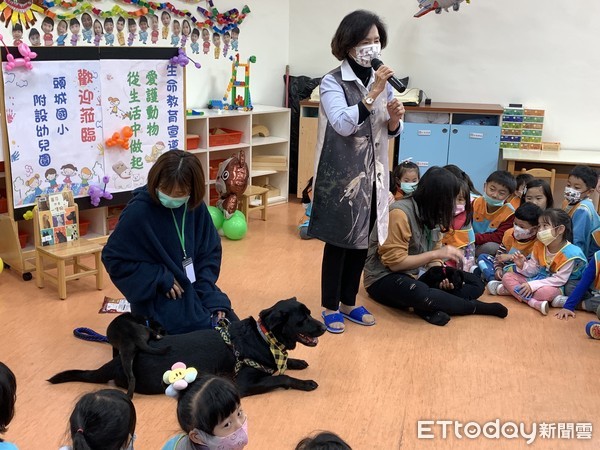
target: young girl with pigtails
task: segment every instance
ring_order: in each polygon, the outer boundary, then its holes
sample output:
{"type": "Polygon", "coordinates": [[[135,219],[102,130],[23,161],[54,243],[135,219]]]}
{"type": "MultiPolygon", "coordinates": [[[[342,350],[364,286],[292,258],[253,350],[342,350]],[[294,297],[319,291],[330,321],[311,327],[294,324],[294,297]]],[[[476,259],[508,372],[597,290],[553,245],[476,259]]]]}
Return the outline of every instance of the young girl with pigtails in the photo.
{"type": "Polygon", "coordinates": [[[161,450],[242,450],[248,443],[247,420],[246,415],[242,409],[240,395],[233,383],[227,379],[211,374],[199,375],[182,390],[177,390],[177,418],[183,432],[173,437],[166,442],[161,450]]]}

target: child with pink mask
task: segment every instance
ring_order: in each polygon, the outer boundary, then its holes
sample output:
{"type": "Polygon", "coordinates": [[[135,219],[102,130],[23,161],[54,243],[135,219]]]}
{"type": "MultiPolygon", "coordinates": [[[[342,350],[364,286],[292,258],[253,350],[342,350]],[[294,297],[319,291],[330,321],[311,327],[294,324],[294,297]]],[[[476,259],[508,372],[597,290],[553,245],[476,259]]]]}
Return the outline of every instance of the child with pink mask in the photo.
{"type": "Polygon", "coordinates": [[[184,433],[178,434],[165,443],[162,450],[241,450],[248,444],[247,417],[241,407],[241,401],[238,391],[230,380],[211,374],[204,374],[199,376],[183,390],[176,391],[178,395],[177,413],[178,421],[184,433]]]}

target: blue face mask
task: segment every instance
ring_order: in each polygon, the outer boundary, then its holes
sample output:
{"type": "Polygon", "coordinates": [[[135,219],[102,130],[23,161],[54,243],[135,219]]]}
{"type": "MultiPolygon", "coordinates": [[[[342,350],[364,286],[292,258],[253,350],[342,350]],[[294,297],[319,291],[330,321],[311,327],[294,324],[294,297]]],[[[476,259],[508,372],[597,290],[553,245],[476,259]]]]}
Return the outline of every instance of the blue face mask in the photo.
{"type": "Polygon", "coordinates": [[[504,200],[497,200],[490,197],[489,197],[484,191],[483,196],[486,202],[489,206],[495,207],[499,207],[503,205],[504,204],[504,200]]]}
{"type": "Polygon", "coordinates": [[[401,189],[405,194],[409,194],[413,193],[416,189],[417,188],[418,182],[411,183],[405,182],[401,182],[401,189]]]}
{"type": "Polygon", "coordinates": [[[186,204],[190,197],[189,195],[184,197],[171,197],[163,193],[157,189],[157,195],[160,202],[163,206],[167,208],[172,209],[178,208],[186,204]]]}

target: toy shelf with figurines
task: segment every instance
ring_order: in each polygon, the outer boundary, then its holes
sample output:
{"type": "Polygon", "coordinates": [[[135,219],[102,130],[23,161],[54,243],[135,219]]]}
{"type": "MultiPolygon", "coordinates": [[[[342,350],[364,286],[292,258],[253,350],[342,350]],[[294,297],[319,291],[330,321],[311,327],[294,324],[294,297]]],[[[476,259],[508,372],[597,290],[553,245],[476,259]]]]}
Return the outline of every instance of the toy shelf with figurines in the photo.
{"type": "Polygon", "coordinates": [[[199,147],[188,151],[197,155],[203,166],[206,176],[206,187],[205,202],[214,204],[214,191],[211,199],[219,163],[243,149],[250,172],[249,184],[269,188],[269,205],[288,202],[289,163],[290,110],[286,108],[256,105],[250,111],[203,109],[201,115],[187,115],[186,134],[199,136],[199,147]],[[220,134],[225,145],[215,145],[215,138],[220,134]]]}

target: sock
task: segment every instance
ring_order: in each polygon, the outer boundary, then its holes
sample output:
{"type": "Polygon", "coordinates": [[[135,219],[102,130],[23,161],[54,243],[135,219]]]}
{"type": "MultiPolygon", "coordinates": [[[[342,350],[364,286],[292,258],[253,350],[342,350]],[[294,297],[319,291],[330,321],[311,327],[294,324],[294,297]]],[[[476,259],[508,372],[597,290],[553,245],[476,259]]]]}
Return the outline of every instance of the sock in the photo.
{"type": "Polygon", "coordinates": [[[474,305],[474,309],[473,314],[485,315],[489,315],[494,316],[501,318],[505,318],[508,314],[507,308],[503,305],[499,303],[487,303],[477,300],[472,300],[474,305]]]}
{"type": "Polygon", "coordinates": [[[422,318],[433,325],[442,326],[446,325],[452,318],[446,313],[441,311],[435,311],[433,312],[429,311],[415,310],[414,312],[422,318]]]}

